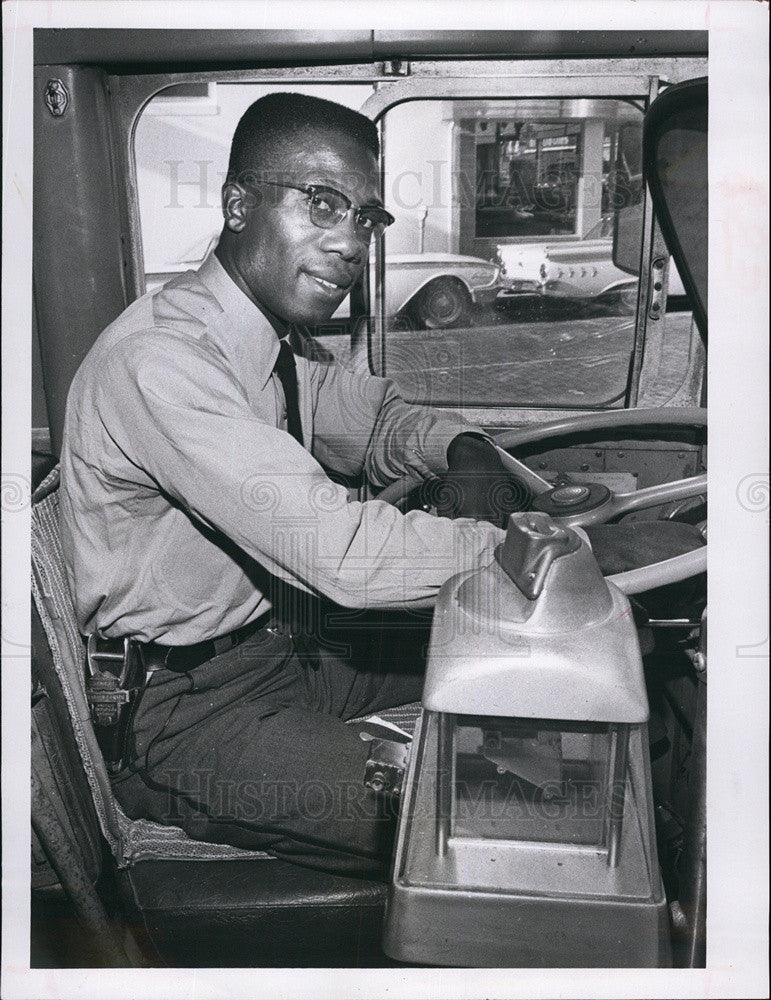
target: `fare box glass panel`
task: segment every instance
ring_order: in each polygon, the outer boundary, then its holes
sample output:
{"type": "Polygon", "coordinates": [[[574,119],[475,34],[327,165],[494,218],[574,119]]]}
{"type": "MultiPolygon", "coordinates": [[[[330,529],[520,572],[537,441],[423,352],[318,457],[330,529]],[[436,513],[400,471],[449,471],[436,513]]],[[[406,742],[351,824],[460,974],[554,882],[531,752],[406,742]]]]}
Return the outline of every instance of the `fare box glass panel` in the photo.
{"type": "Polygon", "coordinates": [[[451,837],[475,838],[606,846],[610,824],[610,781],[612,754],[618,734],[609,725],[583,726],[546,720],[524,720],[459,717],[455,724],[452,783],[451,837]]]}
{"type": "Polygon", "coordinates": [[[405,814],[396,876],[401,884],[441,888],[547,893],[637,899],[649,897],[657,878],[651,805],[648,799],[647,726],[470,716],[424,712],[416,744],[413,775],[403,808],[405,814]]]}

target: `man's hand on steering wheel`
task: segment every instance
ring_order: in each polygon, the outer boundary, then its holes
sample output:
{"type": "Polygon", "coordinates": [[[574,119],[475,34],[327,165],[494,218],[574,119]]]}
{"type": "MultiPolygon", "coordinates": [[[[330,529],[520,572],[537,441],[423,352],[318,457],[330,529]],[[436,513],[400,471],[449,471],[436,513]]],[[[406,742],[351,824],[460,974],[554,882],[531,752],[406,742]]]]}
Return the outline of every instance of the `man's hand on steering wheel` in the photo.
{"type": "Polygon", "coordinates": [[[452,440],[447,451],[448,471],[442,478],[443,485],[438,491],[436,502],[437,514],[447,517],[466,517],[489,521],[500,527],[505,527],[510,513],[525,508],[529,500],[528,490],[505,468],[497,449],[490,440],[480,434],[462,433],[452,440]]]}
{"type": "MultiPolygon", "coordinates": [[[[619,520],[623,515],[706,494],[706,474],[701,474],[677,481],[649,486],[627,493],[616,493],[605,487],[595,499],[570,491],[555,497],[557,488],[508,452],[551,439],[631,428],[706,428],[706,410],[692,407],[665,407],[649,409],[607,410],[499,433],[494,447],[482,433],[464,432],[451,441],[448,451],[449,470],[443,477],[418,483],[415,478],[404,477],[386,486],[377,499],[396,504],[403,510],[415,509],[415,504],[404,506],[413,493],[424,510],[434,509],[445,516],[464,516],[486,519],[505,527],[509,512],[530,508],[531,493],[540,510],[544,509],[543,497],[552,501],[546,512],[559,516],[560,524],[585,529],[619,520]]],[[[692,544],[686,539],[687,544],[674,546],[675,554],[658,562],[611,575],[612,582],[628,594],[639,593],[696,576],[707,571],[706,546],[692,544]]],[[[640,536],[639,521],[622,530],[640,536]]],[[[605,563],[599,531],[595,535],[599,557],[605,563]]]]}

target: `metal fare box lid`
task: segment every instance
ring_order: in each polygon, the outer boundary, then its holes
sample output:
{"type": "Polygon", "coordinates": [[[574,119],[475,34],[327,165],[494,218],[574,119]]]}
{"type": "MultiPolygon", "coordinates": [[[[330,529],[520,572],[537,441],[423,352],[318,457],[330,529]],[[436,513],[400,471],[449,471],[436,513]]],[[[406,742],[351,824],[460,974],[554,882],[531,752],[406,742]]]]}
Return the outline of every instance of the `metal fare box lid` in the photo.
{"type": "Polygon", "coordinates": [[[640,723],[648,720],[648,706],[637,634],[627,596],[605,580],[586,540],[570,529],[555,523],[548,515],[532,512],[511,515],[506,537],[489,566],[452,577],[441,587],[434,616],[423,696],[423,707],[436,712],[582,721],[640,723]]]}

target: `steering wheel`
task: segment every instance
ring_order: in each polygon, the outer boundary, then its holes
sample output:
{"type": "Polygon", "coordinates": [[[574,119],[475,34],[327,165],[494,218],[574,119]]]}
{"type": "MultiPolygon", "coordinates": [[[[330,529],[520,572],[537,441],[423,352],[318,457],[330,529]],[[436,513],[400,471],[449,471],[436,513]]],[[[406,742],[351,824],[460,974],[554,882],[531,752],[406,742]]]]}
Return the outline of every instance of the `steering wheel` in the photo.
{"type": "MultiPolygon", "coordinates": [[[[617,493],[600,484],[573,483],[566,474],[555,487],[509,453],[509,449],[514,449],[537,442],[586,432],[646,427],[707,427],[707,410],[694,407],[603,411],[504,432],[494,438],[505,467],[530,490],[534,497],[530,508],[548,513],[559,523],[578,528],[605,523],[627,513],[707,493],[707,476],[700,475],[627,493],[617,493]]],[[[682,580],[706,571],[708,548],[704,547],[643,567],[606,577],[627,594],[637,593],[682,580]]],[[[410,477],[404,477],[382,491],[377,497],[403,507],[406,496],[418,483],[410,477]]]]}

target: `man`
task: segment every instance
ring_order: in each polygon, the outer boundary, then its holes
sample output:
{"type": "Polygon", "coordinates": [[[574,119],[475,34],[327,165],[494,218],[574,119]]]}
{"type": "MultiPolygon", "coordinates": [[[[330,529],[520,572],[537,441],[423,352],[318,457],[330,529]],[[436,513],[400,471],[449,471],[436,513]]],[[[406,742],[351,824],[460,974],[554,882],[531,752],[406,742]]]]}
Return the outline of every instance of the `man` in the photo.
{"type": "Polygon", "coordinates": [[[181,825],[194,837],[265,850],[291,861],[351,874],[383,874],[394,828],[386,802],[363,784],[367,746],[344,720],[420,697],[420,676],[393,663],[365,665],[295,631],[285,599],[321,598],[352,609],[429,608],[442,582],[454,573],[489,561],[503,535],[491,488],[508,478],[490,441],[463,420],[405,404],[388,380],[353,375],[338,365],[296,357],[280,342],[294,327],[327,321],[362,272],[372,241],[392,220],[379,199],[376,128],[368,119],[339,105],[295,94],[273,94],[252,104],[236,128],[222,197],[224,226],[218,247],[201,265],[134,303],[99,337],[74,379],[68,402],[62,459],[61,534],[72,590],[82,634],[138,640],[152,674],[132,709],[129,754],[113,785],[128,815],[181,825]],[[365,475],[377,487],[409,473],[450,478],[459,520],[400,511],[380,501],[356,502],[326,474],[365,475]]]}

